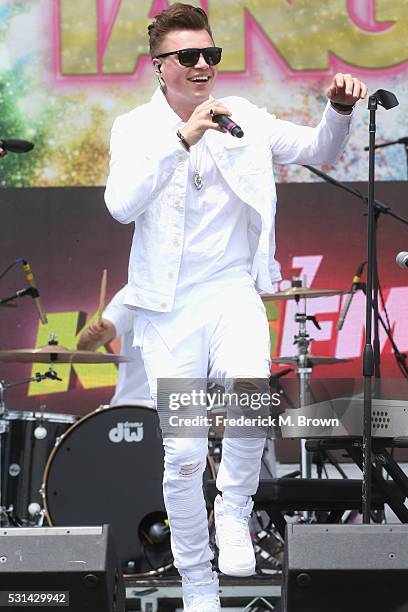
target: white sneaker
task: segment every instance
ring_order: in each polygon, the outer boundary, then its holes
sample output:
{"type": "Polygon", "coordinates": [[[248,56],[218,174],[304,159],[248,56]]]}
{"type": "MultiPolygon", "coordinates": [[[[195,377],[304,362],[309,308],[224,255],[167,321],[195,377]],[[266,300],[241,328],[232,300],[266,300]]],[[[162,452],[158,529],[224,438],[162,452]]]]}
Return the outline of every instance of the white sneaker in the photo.
{"type": "Polygon", "coordinates": [[[219,595],[211,594],[205,595],[187,595],[183,596],[183,610],[186,612],[221,612],[221,607],[219,595]]]}
{"type": "Polygon", "coordinates": [[[250,498],[245,506],[234,508],[224,503],[222,498],[219,494],[214,501],[214,508],[216,535],[216,543],[219,549],[218,565],[221,572],[227,575],[241,577],[253,575],[255,572],[255,555],[253,546],[248,527],[248,521],[253,508],[253,502],[250,498]]]}
{"type": "Polygon", "coordinates": [[[183,576],[182,581],[183,603],[183,610],[186,612],[221,612],[221,607],[219,595],[219,584],[217,572],[212,572],[212,580],[208,582],[192,581],[189,580],[183,576]]]}

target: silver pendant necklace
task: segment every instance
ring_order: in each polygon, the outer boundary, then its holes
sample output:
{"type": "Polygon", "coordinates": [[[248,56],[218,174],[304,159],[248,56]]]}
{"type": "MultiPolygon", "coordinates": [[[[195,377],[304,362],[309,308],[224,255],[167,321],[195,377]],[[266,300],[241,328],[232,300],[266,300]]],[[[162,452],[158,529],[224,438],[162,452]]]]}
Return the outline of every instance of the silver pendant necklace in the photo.
{"type": "Polygon", "coordinates": [[[203,182],[198,169],[196,168],[194,172],[194,183],[197,190],[201,190],[203,186],[203,182]]]}
{"type": "Polygon", "coordinates": [[[193,181],[195,186],[197,190],[201,190],[204,185],[200,172],[199,167],[202,163],[203,159],[203,146],[205,146],[202,140],[194,147],[194,154],[195,160],[191,159],[191,163],[193,170],[194,176],[193,181]]]}

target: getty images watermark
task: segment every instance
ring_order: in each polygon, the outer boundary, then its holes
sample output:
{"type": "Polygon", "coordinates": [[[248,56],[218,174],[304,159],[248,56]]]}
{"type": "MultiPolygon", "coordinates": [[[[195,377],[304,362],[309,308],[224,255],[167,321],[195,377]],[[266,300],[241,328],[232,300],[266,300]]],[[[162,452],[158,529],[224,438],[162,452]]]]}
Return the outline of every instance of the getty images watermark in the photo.
{"type": "Polygon", "coordinates": [[[276,436],[293,429],[310,427],[320,429],[340,427],[339,418],[322,418],[304,413],[301,409],[289,410],[280,392],[270,392],[269,380],[257,379],[237,379],[225,381],[223,386],[216,383],[208,384],[207,379],[159,379],[158,384],[158,411],[163,435],[171,435],[179,437],[207,437],[209,429],[222,430],[225,437],[261,437],[267,435],[276,436]]]}
{"type": "Polygon", "coordinates": [[[169,409],[173,411],[188,406],[204,407],[209,411],[218,406],[224,406],[228,404],[240,405],[243,407],[248,407],[255,411],[259,410],[263,407],[276,406],[280,406],[281,402],[281,397],[279,393],[274,393],[254,391],[227,392],[218,386],[212,390],[204,389],[187,391],[183,392],[173,392],[169,394],[169,409]]]}

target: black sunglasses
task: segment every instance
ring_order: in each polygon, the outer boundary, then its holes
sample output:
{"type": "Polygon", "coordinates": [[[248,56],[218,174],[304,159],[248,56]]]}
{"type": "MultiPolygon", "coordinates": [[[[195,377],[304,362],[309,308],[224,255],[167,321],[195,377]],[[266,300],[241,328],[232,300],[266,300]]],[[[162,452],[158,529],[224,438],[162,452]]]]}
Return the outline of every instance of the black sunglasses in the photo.
{"type": "Polygon", "coordinates": [[[188,67],[192,67],[196,65],[199,60],[200,54],[202,54],[206,63],[211,66],[220,63],[222,52],[222,48],[218,47],[209,47],[207,48],[189,48],[171,52],[164,53],[156,56],[157,59],[163,58],[172,55],[177,55],[179,63],[183,66],[188,67]]]}

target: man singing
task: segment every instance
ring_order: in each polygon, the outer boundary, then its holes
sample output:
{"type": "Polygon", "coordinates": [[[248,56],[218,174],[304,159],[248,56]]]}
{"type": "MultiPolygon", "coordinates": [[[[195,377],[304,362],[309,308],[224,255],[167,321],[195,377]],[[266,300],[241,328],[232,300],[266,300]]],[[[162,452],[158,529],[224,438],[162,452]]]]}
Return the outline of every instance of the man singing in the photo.
{"type": "MultiPolygon", "coordinates": [[[[269,332],[266,313],[258,291],[273,292],[273,283],[281,279],[275,253],[274,225],[276,194],[271,162],[309,164],[333,163],[342,152],[349,135],[353,104],[368,93],[365,85],[350,75],[336,74],[328,91],[329,101],[317,128],[303,127],[279,120],[240,96],[218,100],[212,96],[222,52],[215,44],[205,11],[179,2],[159,14],[148,29],[152,63],[160,85],[150,101],[115,120],[111,137],[111,162],[105,197],[108,208],[115,219],[123,223],[136,222],[129,264],[129,282],[124,302],[136,311],[133,344],[141,349],[152,397],[157,397],[157,379],[204,379],[208,376],[225,382],[230,391],[239,390],[243,380],[264,381],[265,390],[270,373],[269,332]],[[222,114],[232,117],[244,130],[243,138],[234,138],[212,119],[222,114]]],[[[174,562],[182,577],[184,611],[207,612],[220,610],[217,575],[212,570],[206,511],[202,488],[202,475],[206,464],[207,438],[164,435],[165,463],[163,490],[170,525],[174,562]]],[[[251,497],[257,490],[264,437],[243,435],[226,437],[216,486],[221,493],[215,500],[215,519],[220,571],[235,576],[249,576],[255,571],[254,553],[247,525],[253,505],[251,497]]]]}

